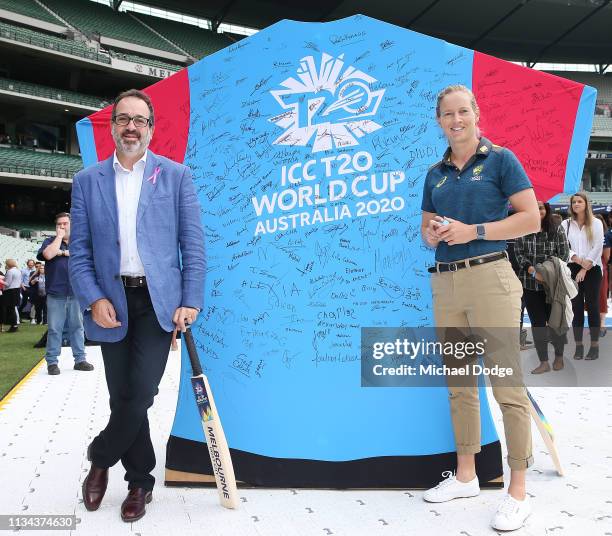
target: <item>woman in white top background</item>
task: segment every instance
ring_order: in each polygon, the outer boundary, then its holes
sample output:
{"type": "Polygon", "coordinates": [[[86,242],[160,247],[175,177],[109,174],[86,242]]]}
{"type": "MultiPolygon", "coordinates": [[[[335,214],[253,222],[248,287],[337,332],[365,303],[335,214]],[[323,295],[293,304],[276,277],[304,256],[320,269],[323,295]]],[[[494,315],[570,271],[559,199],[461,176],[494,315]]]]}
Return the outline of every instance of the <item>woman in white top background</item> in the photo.
{"type": "Polygon", "coordinates": [[[583,337],[584,321],[584,310],[587,309],[591,344],[585,359],[591,360],[599,358],[599,338],[600,326],[599,303],[599,292],[602,279],[602,269],[601,260],[603,244],[603,227],[601,222],[593,215],[590,202],[585,192],[578,192],[571,197],[569,210],[570,216],[563,224],[570,246],[569,261],[568,265],[575,280],[578,284],[578,295],[572,300],[574,317],[573,322],[573,328],[576,345],[574,359],[582,359],[584,355],[583,337]]]}
{"type": "Polygon", "coordinates": [[[4,312],[2,322],[11,326],[8,332],[15,332],[18,328],[18,321],[16,307],[20,301],[20,294],[22,278],[21,272],[17,267],[17,261],[14,259],[7,259],[5,262],[6,269],[3,294],[3,304],[4,312]]]}

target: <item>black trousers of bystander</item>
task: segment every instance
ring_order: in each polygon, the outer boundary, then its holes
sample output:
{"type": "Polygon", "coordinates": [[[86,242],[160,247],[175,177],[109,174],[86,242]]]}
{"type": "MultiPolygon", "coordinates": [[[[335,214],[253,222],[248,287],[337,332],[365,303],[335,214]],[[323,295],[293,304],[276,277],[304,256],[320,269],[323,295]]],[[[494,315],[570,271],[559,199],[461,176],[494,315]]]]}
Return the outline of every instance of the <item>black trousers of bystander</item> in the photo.
{"type": "MultiPolygon", "coordinates": [[[[590,338],[592,342],[597,342],[599,338],[600,325],[601,323],[599,309],[599,296],[600,286],[602,279],[602,272],[599,266],[593,266],[586,274],[585,279],[578,284],[578,293],[572,301],[573,311],[574,316],[573,323],[574,338],[577,343],[581,343],[583,338],[584,322],[584,312],[586,307],[588,315],[588,322],[590,334],[590,338]]],[[[569,263],[568,265],[571,271],[572,277],[574,279],[582,267],[575,263],[569,263]]]]}

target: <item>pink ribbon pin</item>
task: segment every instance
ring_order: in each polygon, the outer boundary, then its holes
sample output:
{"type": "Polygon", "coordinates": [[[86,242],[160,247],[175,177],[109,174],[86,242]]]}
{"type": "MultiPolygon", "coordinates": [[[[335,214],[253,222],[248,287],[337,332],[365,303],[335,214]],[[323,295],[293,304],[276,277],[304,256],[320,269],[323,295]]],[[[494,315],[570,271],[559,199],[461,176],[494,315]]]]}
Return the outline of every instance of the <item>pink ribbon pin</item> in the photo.
{"type": "Polygon", "coordinates": [[[146,180],[152,182],[152,184],[155,184],[158,176],[160,174],[161,170],[160,166],[157,166],[154,171],[153,175],[152,175],[146,180]]]}

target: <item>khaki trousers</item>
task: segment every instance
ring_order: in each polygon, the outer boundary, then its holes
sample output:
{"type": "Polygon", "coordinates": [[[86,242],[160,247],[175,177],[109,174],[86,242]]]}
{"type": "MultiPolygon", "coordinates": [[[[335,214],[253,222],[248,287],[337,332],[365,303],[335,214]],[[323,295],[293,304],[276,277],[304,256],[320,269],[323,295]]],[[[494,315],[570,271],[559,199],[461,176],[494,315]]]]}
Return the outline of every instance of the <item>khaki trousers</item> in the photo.
{"type": "MultiPolygon", "coordinates": [[[[529,402],[521,376],[519,336],[522,287],[507,258],[481,265],[464,268],[454,272],[433,273],[431,282],[432,286],[435,319],[437,328],[469,328],[489,334],[497,343],[492,351],[487,350],[484,360],[485,366],[495,366],[512,367],[516,372],[514,379],[509,383],[493,375],[489,376],[495,397],[502,411],[508,454],[508,462],[511,469],[524,470],[533,463],[531,433],[531,420],[529,402]]],[[[458,454],[475,454],[481,450],[480,426],[480,408],[476,376],[457,378],[447,375],[452,420],[458,454]]],[[[441,334],[446,331],[438,329],[441,334]]]]}

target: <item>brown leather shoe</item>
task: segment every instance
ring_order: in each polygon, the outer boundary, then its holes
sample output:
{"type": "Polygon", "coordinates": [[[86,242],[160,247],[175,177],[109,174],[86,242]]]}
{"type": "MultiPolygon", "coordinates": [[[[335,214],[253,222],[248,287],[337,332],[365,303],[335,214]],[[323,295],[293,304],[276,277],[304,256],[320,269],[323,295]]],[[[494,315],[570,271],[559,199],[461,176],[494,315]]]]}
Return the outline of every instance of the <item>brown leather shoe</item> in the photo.
{"type": "Polygon", "coordinates": [[[98,509],[106,491],[108,482],[108,469],[100,469],[92,464],[89,472],[82,485],[82,490],[84,505],[88,511],[94,511],[98,509]]]}
{"type": "Polygon", "coordinates": [[[128,494],[121,507],[121,517],[124,522],[133,522],[139,520],[145,515],[146,511],[145,505],[152,501],[152,491],[148,491],[141,488],[136,488],[129,490],[128,494]]]}
{"type": "Polygon", "coordinates": [[[544,361],[540,363],[540,365],[533,370],[532,369],[531,374],[540,374],[545,373],[551,370],[548,361],[544,361]]]}

